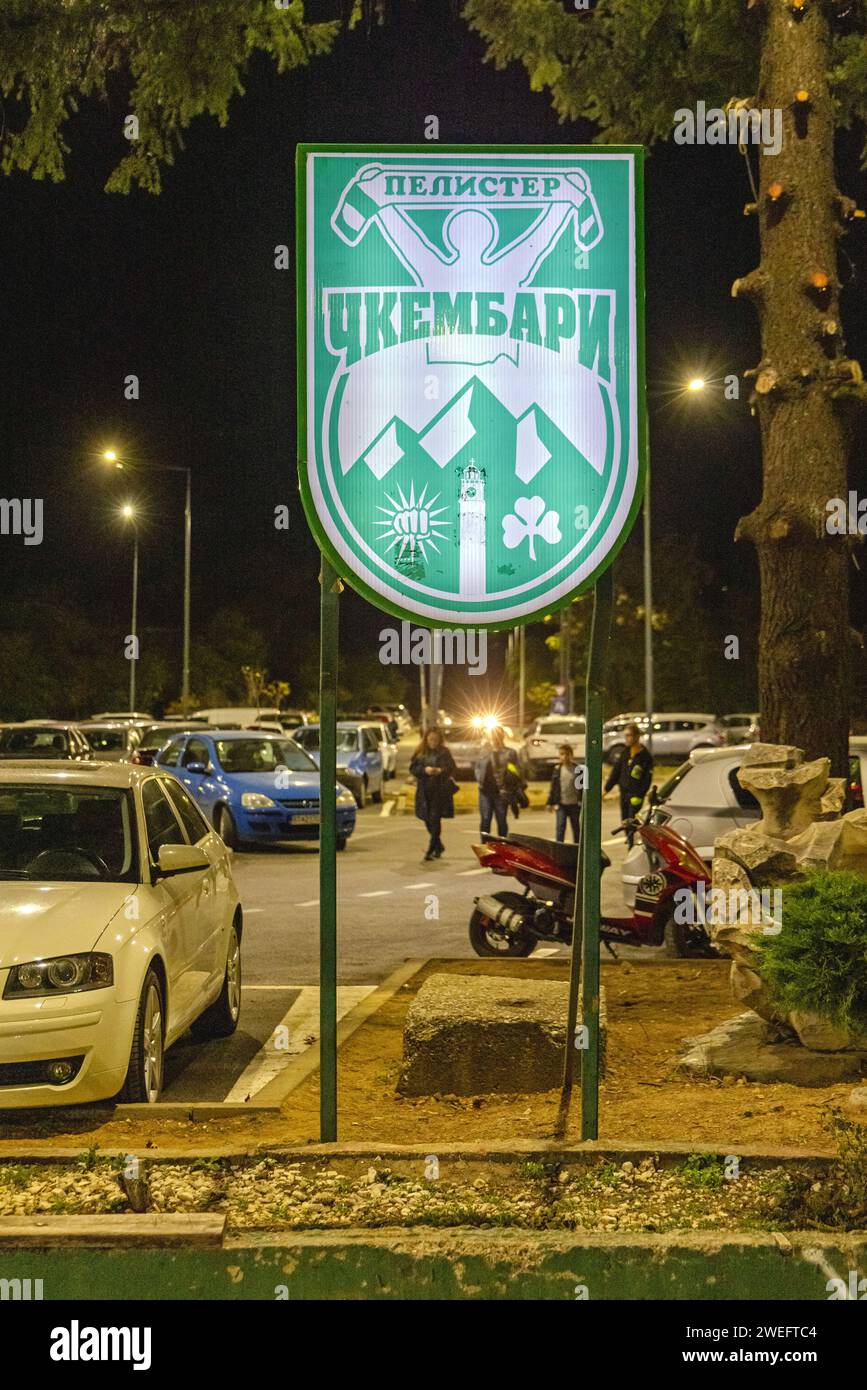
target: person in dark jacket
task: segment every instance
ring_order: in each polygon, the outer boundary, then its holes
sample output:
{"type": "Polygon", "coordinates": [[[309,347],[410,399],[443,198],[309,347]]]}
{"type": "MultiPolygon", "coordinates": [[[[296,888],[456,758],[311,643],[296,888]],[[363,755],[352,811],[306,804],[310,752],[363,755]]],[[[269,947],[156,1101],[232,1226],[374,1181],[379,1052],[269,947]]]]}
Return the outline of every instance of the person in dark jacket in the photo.
{"type": "Polygon", "coordinates": [[[441,820],[454,817],[454,794],[456,787],[456,765],[439,728],[433,727],[426,731],[413,756],[409,771],[416,779],[415,815],[425,823],[429,834],[428,850],[424,856],[425,862],[439,857],[445,852],[441,836],[441,820]]]}
{"type": "Polygon", "coordinates": [[[653,758],[641,741],[640,730],[636,724],[629,724],[624,731],[627,746],[616,760],[605,784],[605,796],[615,789],[619,789],[621,817],[624,821],[638,816],[644,797],[651,786],[653,771],[653,758]]]}
{"type": "Polygon", "coordinates": [[[518,768],[518,759],[516,751],[505,744],[505,735],[501,726],[494,726],[489,735],[489,748],[476,762],[475,773],[479,789],[480,819],[480,833],[485,834],[490,832],[492,820],[496,818],[498,836],[505,837],[508,833],[508,814],[509,810],[517,819],[521,807],[528,804],[524,789],[524,783],[518,768]]]}
{"type": "Polygon", "coordinates": [[[579,767],[574,760],[572,745],[564,744],[559,747],[560,762],[555,768],[552,775],[547,804],[556,810],[555,826],[556,840],[564,843],[567,824],[571,826],[573,841],[577,844],[579,840],[580,814],[583,791],[579,789],[578,780],[579,767]]]}

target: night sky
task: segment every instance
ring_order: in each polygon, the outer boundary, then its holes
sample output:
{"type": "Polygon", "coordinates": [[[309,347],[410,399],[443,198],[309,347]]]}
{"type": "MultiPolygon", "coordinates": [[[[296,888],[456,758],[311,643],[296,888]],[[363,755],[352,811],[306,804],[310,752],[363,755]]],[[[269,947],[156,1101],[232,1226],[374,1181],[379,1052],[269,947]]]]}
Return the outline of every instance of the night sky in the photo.
{"type": "MultiPolygon", "coordinates": [[[[387,28],[344,37],[331,57],[280,78],[266,60],[254,62],[226,129],[197,119],[160,195],[106,195],[101,189],[126,147],[121,121],[128,108],[120,86],[109,105],[87,106],[71,126],[72,153],[65,184],[36,184],[21,174],[0,181],[3,257],[3,349],[0,355],[0,431],[4,496],[43,496],[46,510],[44,544],[29,548],[8,537],[0,542],[3,591],[57,584],[99,610],[127,608],[129,544],[113,511],[128,495],[138,499],[149,514],[142,530],[142,622],[180,625],[183,479],[169,475],[122,480],[95,461],[107,445],[156,463],[190,464],[194,471],[193,622],[201,622],[221,604],[240,602],[271,639],[272,670],[291,670],[292,632],[317,620],[317,555],[301,511],[296,482],[294,272],[274,270],[274,245],[294,242],[294,160],[297,141],[421,141],[425,116],[438,115],[442,143],[581,143],[593,135],[590,126],[558,123],[544,94],[531,94],[522,68],[500,73],[481,63],[482,45],[445,3],[429,0],[387,28]],[[274,531],[273,508],[284,501],[292,508],[291,530],[274,531]],[[141,378],[140,401],[123,400],[125,374],[141,378]]],[[[730,147],[663,147],[654,150],[647,165],[647,323],[655,533],[695,539],[713,568],[719,603],[738,585],[759,599],[753,553],[730,541],[737,519],[757,502],[760,484],[759,441],[742,385],[742,400],[673,401],[673,389],[685,376],[739,373],[758,362],[758,330],[749,307],[730,299],[731,282],[758,262],[757,228],[741,211],[751,196],[744,159],[730,147]]],[[[867,254],[862,229],[844,244],[862,278],[843,297],[849,355],[867,360],[867,315],[863,290],[867,254]]],[[[352,595],[343,607],[344,649],[372,640],[382,616],[352,595]]],[[[838,184],[863,204],[867,190],[854,143],[843,141],[838,184]]],[[[864,582],[855,576],[855,625],[865,622],[864,582]]]]}

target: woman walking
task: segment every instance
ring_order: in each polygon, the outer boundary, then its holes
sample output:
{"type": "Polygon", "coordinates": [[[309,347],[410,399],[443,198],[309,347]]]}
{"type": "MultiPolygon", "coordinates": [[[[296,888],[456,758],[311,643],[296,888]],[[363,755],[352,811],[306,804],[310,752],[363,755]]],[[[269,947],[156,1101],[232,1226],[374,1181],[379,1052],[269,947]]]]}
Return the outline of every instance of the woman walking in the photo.
{"type": "Polygon", "coordinates": [[[429,834],[429,844],[424,859],[429,861],[442,855],[445,849],[440,836],[442,819],[453,818],[456,768],[453,758],[445,744],[442,732],[435,726],[426,731],[411,761],[410,772],[416,779],[415,815],[425,823],[429,834]]]}

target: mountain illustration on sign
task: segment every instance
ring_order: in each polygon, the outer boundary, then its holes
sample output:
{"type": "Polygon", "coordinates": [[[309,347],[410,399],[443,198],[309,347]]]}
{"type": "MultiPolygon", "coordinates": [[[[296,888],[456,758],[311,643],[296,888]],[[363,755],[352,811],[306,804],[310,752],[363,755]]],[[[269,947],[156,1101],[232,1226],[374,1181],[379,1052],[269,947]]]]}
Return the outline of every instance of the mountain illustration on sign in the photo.
{"type": "Polygon", "coordinates": [[[604,492],[604,479],[535,401],[517,417],[475,375],[418,431],[395,414],[353,463],[370,468],[383,482],[382,502],[377,509],[387,521],[377,520],[374,545],[388,537],[385,552],[404,573],[409,563],[413,577],[448,586],[455,581],[461,595],[482,595],[514,582],[514,564],[502,564],[525,537],[530,543],[521,550],[535,571],[542,562],[534,541],[543,538],[546,563],[558,559],[559,552],[575,541],[561,535],[559,516],[571,515],[578,502],[586,505],[591,516],[595,514],[604,492]],[[556,460],[557,496],[546,496],[538,515],[526,516],[528,484],[538,477],[544,489],[544,474],[549,461],[556,460]],[[470,467],[481,471],[484,506],[472,501],[470,467]],[[478,514],[468,520],[473,505],[478,514]]]}

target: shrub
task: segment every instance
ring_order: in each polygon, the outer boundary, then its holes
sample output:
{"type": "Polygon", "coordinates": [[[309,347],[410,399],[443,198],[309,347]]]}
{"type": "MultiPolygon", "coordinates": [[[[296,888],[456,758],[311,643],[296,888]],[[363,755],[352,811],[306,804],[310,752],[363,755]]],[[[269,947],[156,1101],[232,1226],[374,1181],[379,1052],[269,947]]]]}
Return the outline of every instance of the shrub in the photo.
{"type": "Polygon", "coordinates": [[[856,1031],[867,1028],[867,879],[849,871],[816,871],[803,881],[783,888],[782,930],[778,934],[758,937],[758,970],[775,1003],[784,1011],[805,1010],[819,1014],[839,1026],[856,1031]]]}

